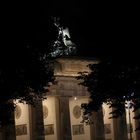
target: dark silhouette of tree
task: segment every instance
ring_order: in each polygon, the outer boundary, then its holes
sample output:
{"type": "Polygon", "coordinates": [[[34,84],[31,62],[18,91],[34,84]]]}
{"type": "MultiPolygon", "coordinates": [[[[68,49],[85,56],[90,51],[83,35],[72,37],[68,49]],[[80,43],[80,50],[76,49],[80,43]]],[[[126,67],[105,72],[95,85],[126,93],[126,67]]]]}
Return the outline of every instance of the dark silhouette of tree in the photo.
{"type": "MultiPolygon", "coordinates": [[[[92,111],[98,111],[103,103],[109,104],[111,108],[112,107],[114,108],[114,112],[109,113],[113,115],[113,117],[118,117],[122,115],[125,111],[125,101],[131,101],[131,105],[133,106],[134,110],[135,111],[140,108],[140,67],[139,65],[122,63],[114,63],[114,61],[109,61],[104,60],[106,61],[102,61],[97,64],[92,64],[88,65],[88,66],[91,71],[92,72],[80,72],[80,76],[77,77],[77,79],[80,79],[84,81],[80,83],[80,84],[86,87],[90,94],[90,102],[87,104],[83,104],[81,105],[84,110],[84,115],[90,116],[92,111]]],[[[88,116],[84,121],[89,122],[88,116]]],[[[140,119],[139,115],[134,118],[140,119]]]]}
{"type": "Polygon", "coordinates": [[[0,57],[0,90],[1,94],[0,95],[0,122],[8,122],[8,115],[4,114],[8,112],[8,108],[14,109],[13,103],[9,100],[18,99],[23,100],[27,102],[27,103],[34,104],[39,100],[43,99],[43,95],[48,91],[47,87],[48,87],[50,82],[53,82],[54,79],[53,74],[53,69],[51,60],[44,57],[49,49],[38,47],[33,44],[32,45],[27,43],[26,44],[22,44],[22,42],[18,43],[19,47],[18,45],[11,42],[9,43],[8,44],[9,45],[7,48],[7,44],[3,50],[1,50],[0,57]]]}
{"type": "MultiPolygon", "coordinates": [[[[19,28],[13,25],[13,28],[6,27],[9,28],[3,32],[8,34],[4,38],[4,44],[1,49],[0,54],[0,93],[1,91],[0,98],[0,125],[4,124],[9,123],[10,119],[9,115],[8,110],[14,110],[15,106],[13,99],[19,99],[19,101],[26,101],[26,103],[34,105],[38,103],[38,101],[42,100],[48,91],[48,87],[50,86],[50,83],[54,82],[53,67],[53,61],[56,57],[60,57],[66,54],[57,51],[57,54],[52,56],[51,54],[58,49],[53,47],[57,40],[58,40],[60,44],[63,44],[62,49],[65,48],[67,49],[68,47],[64,45],[63,40],[58,38],[63,38],[63,34],[58,34],[58,28],[54,26],[55,21],[51,17],[47,17],[48,19],[45,25],[47,26],[48,31],[44,28],[40,29],[41,24],[35,22],[35,19],[28,19],[29,17],[28,15],[27,18],[23,23],[18,25],[23,27],[19,28]],[[30,23],[26,25],[25,21],[30,23]],[[43,34],[46,38],[44,40],[43,34]]],[[[67,56],[73,52],[67,52],[67,56]]],[[[15,19],[14,23],[18,21],[15,19]]],[[[61,26],[60,24],[59,28],[62,28],[61,26]]]]}

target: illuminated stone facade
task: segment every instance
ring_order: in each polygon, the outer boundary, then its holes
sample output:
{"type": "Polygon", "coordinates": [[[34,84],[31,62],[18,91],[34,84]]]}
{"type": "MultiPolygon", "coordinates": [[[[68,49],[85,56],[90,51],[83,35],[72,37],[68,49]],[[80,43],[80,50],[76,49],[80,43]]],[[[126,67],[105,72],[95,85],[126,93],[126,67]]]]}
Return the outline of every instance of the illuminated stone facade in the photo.
{"type": "MultiPolygon", "coordinates": [[[[55,68],[56,84],[50,87],[50,91],[47,96],[47,99],[42,102],[35,108],[30,106],[31,105],[23,104],[19,103],[15,111],[15,120],[16,140],[127,140],[130,136],[129,129],[127,130],[127,124],[129,124],[129,120],[128,111],[126,111],[126,115],[121,118],[115,119],[109,119],[109,113],[112,109],[105,104],[103,106],[102,111],[96,112],[94,113],[93,120],[94,123],[91,125],[86,125],[81,123],[82,117],[82,113],[80,109],[80,104],[88,102],[88,98],[89,94],[84,86],[78,85],[79,81],[75,78],[78,74],[78,72],[89,71],[87,65],[93,63],[98,63],[98,61],[94,59],[80,58],[62,58],[56,60],[55,64],[55,68]]],[[[139,135],[134,131],[136,124],[132,118],[134,113],[130,110],[131,116],[131,121],[133,129],[131,131],[133,140],[138,140],[139,135]]],[[[1,138],[3,137],[0,134],[0,140],[6,140],[1,138]]]]}

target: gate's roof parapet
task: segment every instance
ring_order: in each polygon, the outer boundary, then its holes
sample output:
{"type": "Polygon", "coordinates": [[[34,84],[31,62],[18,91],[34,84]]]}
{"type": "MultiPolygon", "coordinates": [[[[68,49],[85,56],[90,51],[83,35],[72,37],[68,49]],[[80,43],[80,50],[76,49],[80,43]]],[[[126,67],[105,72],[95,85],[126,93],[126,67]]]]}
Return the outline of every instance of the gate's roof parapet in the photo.
{"type": "Polygon", "coordinates": [[[78,57],[62,57],[64,58],[60,58],[56,59],[55,66],[55,75],[58,76],[77,76],[78,74],[78,72],[89,71],[89,68],[86,66],[89,64],[96,64],[100,61],[94,58],[90,58],[78,57]]]}

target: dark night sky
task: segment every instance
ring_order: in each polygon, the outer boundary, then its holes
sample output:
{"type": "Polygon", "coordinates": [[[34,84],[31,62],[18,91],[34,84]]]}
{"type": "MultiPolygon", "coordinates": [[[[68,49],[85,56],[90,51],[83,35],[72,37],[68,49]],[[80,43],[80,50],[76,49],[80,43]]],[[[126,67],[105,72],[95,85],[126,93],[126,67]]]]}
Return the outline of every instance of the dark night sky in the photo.
{"type": "Polygon", "coordinates": [[[108,57],[118,59],[119,61],[123,59],[123,60],[128,62],[133,61],[134,61],[139,58],[138,48],[140,45],[138,37],[139,31],[139,21],[138,16],[139,18],[137,6],[130,3],[98,3],[96,2],[90,3],[86,2],[88,3],[71,3],[70,5],[66,4],[66,7],[60,6],[61,7],[54,6],[55,11],[53,12],[59,13],[70,28],[71,30],[72,37],[74,41],[78,46],[80,54],[80,55],[96,57],[108,57]]]}
{"type": "Polygon", "coordinates": [[[89,1],[79,3],[74,1],[56,2],[52,0],[50,4],[41,0],[40,3],[25,2],[13,3],[6,5],[2,13],[2,23],[3,34],[4,38],[11,40],[11,45],[23,43],[23,45],[25,41],[34,42],[40,42],[40,45],[46,45],[51,37],[53,37],[54,31],[51,24],[50,19],[51,16],[59,16],[64,24],[69,27],[71,36],[73,42],[77,44],[78,48],[78,55],[96,57],[107,57],[114,58],[120,60],[134,61],[139,58],[138,47],[140,46],[139,41],[139,17],[138,10],[136,4],[132,5],[131,3],[107,3],[87,2],[89,1]]]}

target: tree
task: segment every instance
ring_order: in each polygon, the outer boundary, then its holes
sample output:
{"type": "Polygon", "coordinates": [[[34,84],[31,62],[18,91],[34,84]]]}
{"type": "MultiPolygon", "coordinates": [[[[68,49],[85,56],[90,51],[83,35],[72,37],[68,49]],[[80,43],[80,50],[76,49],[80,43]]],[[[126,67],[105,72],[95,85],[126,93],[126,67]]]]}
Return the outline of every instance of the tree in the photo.
{"type": "Polygon", "coordinates": [[[51,19],[50,20],[49,27],[50,32],[48,33],[48,40],[38,39],[34,34],[39,31],[30,30],[30,26],[25,30],[27,31],[23,31],[19,34],[13,35],[14,37],[10,36],[10,38],[6,37],[6,42],[7,42],[1,52],[0,57],[0,93],[1,91],[0,100],[0,125],[4,125],[10,121],[9,117],[8,110],[12,110],[13,111],[15,107],[13,100],[18,98],[20,102],[24,101],[27,103],[34,105],[39,101],[42,100],[48,91],[48,86],[49,88],[50,82],[54,82],[53,67],[53,61],[56,57],[60,57],[64,55],[68,55],[74,52],[72,51],[66,53],[58,52],[53,55],[51,54],[57,50],[57,45],[54,49],[54,44],[58,45],[60,45],[55,42],[57,42],[64,45],[60,47],[66,52],[70,46],[66,46],[63,42],[63,32],[59,35],[58,28],[59,28],[63,29],[61,24],[59,24],[59,27],[55,26],[54,26],[57,22],[51,19]],[[27,35],[31,32],[34,32],[30,34],[31,36],[27,35]],[[62,39],[58,41],[59,38],[62,38],[62,39]],[[49,34],[51,31],[53,33],[49,34]],[[54,24],[53,26],[51,25],[50,24],[54,24]]]}
{"type": "MultiPolygon", "coordinates": [[[[122,63],[116,63],[113,61],[104,60],[106,61],[101,61],[97,64],[92,64],[88,65],[88,66],[91,71],[92,72],[86,73],[88,72],[79,72],[80,76],[77,77],[77,79],[80,79],[84,81],[80,83],[80,84],[86,87],[90,94],[90,102],[87,104],[83,104],[81,105],[84,110],[84,115],[88,116],[89,115],[90,116],[92,111],[98,111],[103,103],[106,103],[110,105],[110,107],[114,107],[116,109],[110,113],[114,116],[112,117],[118,117],[124,114],[125,110],[124,106],[126,101],[131,101],[132,104],[134,108],[134,111],[140,108],[140,80],[140,67],[139,65],[122,63]]],[[[87,117],[83,119],[87,122],[89,122],[89,118],[87,117]]],[[[134,118],[140,119],[139,115],[134,118]]]]}

